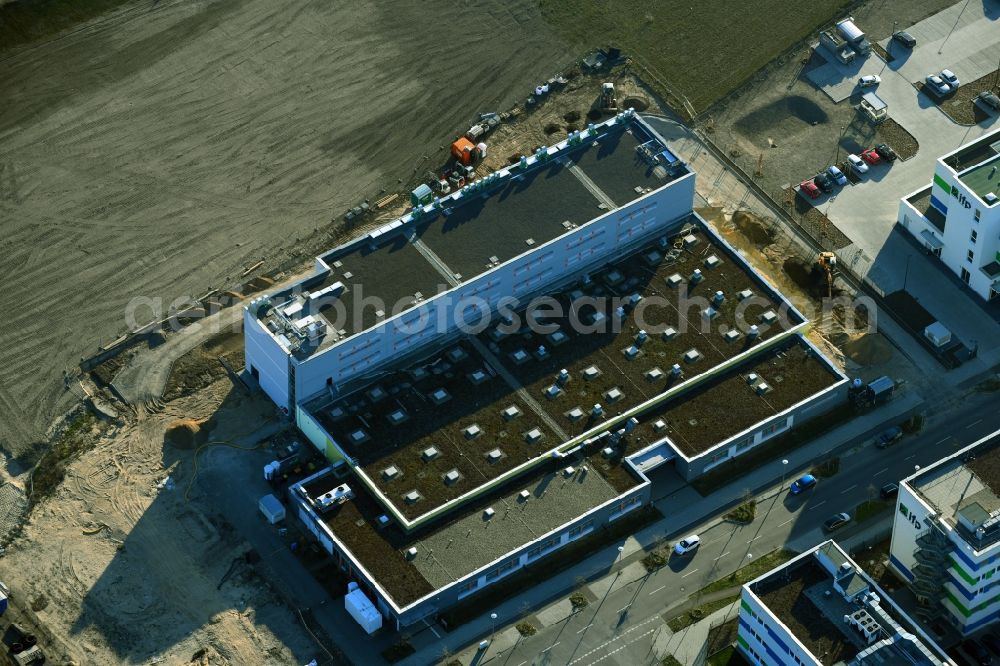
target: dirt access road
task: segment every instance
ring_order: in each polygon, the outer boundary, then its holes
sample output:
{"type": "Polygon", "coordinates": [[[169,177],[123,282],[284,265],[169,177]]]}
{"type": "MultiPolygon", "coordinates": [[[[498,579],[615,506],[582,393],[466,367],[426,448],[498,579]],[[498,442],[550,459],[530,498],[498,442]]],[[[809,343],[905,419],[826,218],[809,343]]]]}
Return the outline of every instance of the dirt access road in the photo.
{"type": "MultiPolygon", "coordinates": [[[[244,269],[265,258],[263,272],[294,257],[299,240],[332,223],[347,207],[439,162],[450,139],[469,125],[475,112],[504,109],[573,59],[573,53],[546,32],[533,0],[492,3],[303,2],[292,5],[264,0],[146,1],[128,3],[84,26],[0,53],[0,256],[4,262],[0,328],[0,448],[23,456],[77,396],[64,388],[63,375],[100,344],[125,332],[127,304],[135,297],[171,300],[235,283],[244,269]]],[[[142,308],[137,319],[150,318],[150,308],[142,308]]]]}

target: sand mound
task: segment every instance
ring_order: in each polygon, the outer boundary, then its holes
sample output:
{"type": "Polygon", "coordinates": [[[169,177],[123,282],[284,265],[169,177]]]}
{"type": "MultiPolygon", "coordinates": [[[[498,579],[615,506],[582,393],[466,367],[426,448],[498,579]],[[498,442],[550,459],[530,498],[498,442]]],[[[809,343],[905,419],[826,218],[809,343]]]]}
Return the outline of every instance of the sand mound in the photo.
{"type": "Polygon", "coordinates": [[[626,109],[631,108],[638,112],[641,112],[647,110],[649,106],[649,102],[643,98],[633,96],[622,100],[621,107],[626,109]]]}
{"type": "Polygon", "coordinates": [[[753,243],[761,248],[774,242],[774,233],[755,215],[748,211],[740,210],[733,213],[732,220],[737,229],[753,243]]]}
{"type": "Polygon", "coordinates": [[[870,366],[888,362],[892,356],[892,349],[888,342],[879,335],[869,334],[864,334],[851,338],[843,347],[843,351],[848,358],[862,366],[870,366]]]}
{"type": "Polygon", "coordinates": [[[206,438],[206,433],[201,427],[202,421],[187,419],[181,419],[168,425],[164,437],[164,441],[172,447],[180,449],[192,449],[204,442],[206,438]]]}

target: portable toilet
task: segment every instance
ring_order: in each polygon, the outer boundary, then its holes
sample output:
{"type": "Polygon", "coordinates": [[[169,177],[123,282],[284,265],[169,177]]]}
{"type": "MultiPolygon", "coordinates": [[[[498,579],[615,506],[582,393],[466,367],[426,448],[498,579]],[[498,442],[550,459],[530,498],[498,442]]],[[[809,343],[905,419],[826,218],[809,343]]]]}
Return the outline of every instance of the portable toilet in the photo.
{"type": "Polygon", "coordinates": [[[473,163],[475,159],[477,149],[475,144],[465,137],[461,137],[454,142],[451,147],[451,155],[459,162],[465,165],[469,165],[473,163]]]}
{"type": "Polygon", "coordinates": [[[433,192],[427,184],[422,184],[411,192],[411,205],[416,206],[425,205],[431,201],[433,197],[433,192]]]}

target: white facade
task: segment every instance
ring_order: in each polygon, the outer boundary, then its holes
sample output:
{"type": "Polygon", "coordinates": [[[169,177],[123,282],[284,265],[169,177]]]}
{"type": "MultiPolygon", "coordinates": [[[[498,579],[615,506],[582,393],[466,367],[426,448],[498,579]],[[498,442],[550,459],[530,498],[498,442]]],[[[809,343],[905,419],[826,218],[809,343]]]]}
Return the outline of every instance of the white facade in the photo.
{"type": "MultiPolygon", "coordinates": [[[[929,253],[938,256],[942,262],[978,295],[987,301],[1000,296],[1000,272],[984,271],[985,267],[1000,262],[1000,202],[987,200],[961,179],[974,170],[1000,168],[1000,154],[983,157],[966,165],[959,162],[957,170],[948,164],[972,146],[987,146],[992,142],[1000,142],[1000,130],[937,159],[930,189],[930,205],[946,219],[943,232],[907,200],[918,197],[926,188],[914,192],[901,199],[897,222],[915,237],[929,253]]],[[[996,177],[1000,183],[1000,172],[996,177]]]]}
{"type": "Polygon", "coordinates": [[[956,466],[973,449],[996,436],[996,433],[915,474],[901,483],[895,513],[890,551],[890,567],[907,582],[915,594],[926,596],[931,602],[929,608],[933,617],[943,617],[965,636],[1000,618],[1000,539],[978,550],[919,491],[919,480],[948,466],[956,466]],[[946,613],[937,612],[942,607],[946,613]]]}
{"type": "MultiPolygon", "coordinates": [[[[467,320],[471,308],[481,309],[484,304],[494,313],[503,297],[523,299],[551,289],[556,284],[622,254],[691,213],[694,199],[695,174],[689,171],[665,185],[502,264],[450,290],[430,297],[419,305],[299,360],[291,354],[279,333],[272,333],[255,314],[266,297],[253,301],[244,312],[247,367],[273,401],[289,413],[299,404],[327,389],[361,377],[432,342],[440,342],[459,330],[456,318],[467,320]]],[[[643,121],[625,113],[595,127],[592,134],[599,137],[615,123],[643,121]]],[[[387,226],[395,232],[423,218],[411,214],[387,226]]],[[[573,147],[566,141],[549,149],[551,154],[573,147]]],[[[317,271],[329,271],[321,259],[317,258],[317,271]]],[[[506,168],[499,178],[517,175],[506,168]]],[[[368,242],[368,236],[350,243],[368,242]]],[[[537,158],[527,160],[530,169],[537,158]]],[[[431,213],[433,204],[428,204],[426,213],[431,213]]],[[[643,123],[647,133],[656,134],[643,123]]]]}

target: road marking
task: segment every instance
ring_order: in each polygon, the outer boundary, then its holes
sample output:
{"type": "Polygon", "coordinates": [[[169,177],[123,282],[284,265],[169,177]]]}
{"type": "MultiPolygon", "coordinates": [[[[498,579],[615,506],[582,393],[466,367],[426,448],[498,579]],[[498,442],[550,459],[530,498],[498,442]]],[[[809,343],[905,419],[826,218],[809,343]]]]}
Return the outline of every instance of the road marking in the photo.
{"type": "Polygon", "coordinates": [[[845,489],[841,492],[841,494],[845,494],[857,487],[857,483],[845,489]]]}
{"type": "Polygon", "coordinates": [[[561,643],[561,641],[557,641],[557,642],[553,644],[542,650],[541,651],[542,653],[546,652],[561,643]]]}
{"type": "Polygon", "coordinates": [[[883,469],[877,472],[872,475],[874,477],[884,473],[888,471],[888,468],[883,468],[883,469]]]}
{"type": "Polygon", "coordinates": [[[693,574],[699,570],[697,569],[695,569],[691,571],[682,575],[682,578],[689,576],[693,574]]]}
{"type": "Polygon", "coordinates": [[[528,662],[527,660],[523,661],[517,666],[524,666],[529,663],[528,662]]]}
{"type": "Polygon", "coordinates": [[[937,445],[944,443],[950,439],[950,435],[949,437],[945,437],[934,444],[937,445]]]}
{"type": "Polygon", "coordinates": [[[654,594],[664,589],[665,589],[666,586],[664,585],[660,587],[655,589],[648,593],[650,595],[654,594]]]}
{"type": "Polygon", "coordinates": [[[916,454],[911,454],[911,455],[905,458],[904,460],[909,460],[914,458],[915,456],[916,458],[916,454]]]}
{"type": "Polygon", "coordinates": [[[750,539],[749,539],[747,543],[751,543],[755,540],[765,535],[758,535],[754,537],[750,539]]]}
{"type": "Polygon", "coordinates": [[[731,551],[727,551],[713,559],[716,560],[716,561],[729,554],[730,554],[731,551]]]}
{"type": "Polygon", "coordinates": [[[978,420],[972,422],[965,426],[966,429],[970,428],[982,422],[982,419],[976,419],[978,420]]]}
{"type": "Polygon", "coordinates": [[[615,612],[619,613],[622,613],[626,611],[630,608],[631,604],[629,604],[622,608],[615,612]]]}
{"type": "Polygon", "coordinates": [[[785,526],[786,525],[794,521],[795,519],[794,517],[780,524],[779,527],[785,526]]]}
{"type": "Polygon", "coordinates": [[[591,624],[589,624],[584,627],[576,632],[578,634],[588,630],[591,626],[591,624]]]}
{"type": "MultiPolygon", "coordinates": [[[[629,634],[652,622],[663,622],[659,615],[655,615],[638,624],[630,628],[573,660],[566,666],[571,666],[588,658],[595,653],[600,651],[613,643],[622,639],[629,634]]],[[[597,659],[594,663],[601,661],[631,643],[647,635],[656,631],[658,627],[654,627],[630,641],[621,647],[597,659]]]]}
{"type": "Polygon", "coordinates": [[[822,505],[826,503],[826,500],[823,500],[816,504],[811,507],[813,509],[817,508],[822,505]]]}

